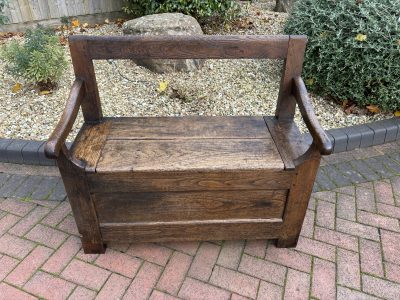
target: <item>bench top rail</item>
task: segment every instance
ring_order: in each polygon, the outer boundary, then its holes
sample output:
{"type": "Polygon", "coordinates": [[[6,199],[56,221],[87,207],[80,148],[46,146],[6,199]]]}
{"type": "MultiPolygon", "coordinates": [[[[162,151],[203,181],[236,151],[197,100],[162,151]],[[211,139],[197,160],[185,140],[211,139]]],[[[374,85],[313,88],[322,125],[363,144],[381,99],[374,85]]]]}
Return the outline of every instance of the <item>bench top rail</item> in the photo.
{"type": "MultiPolygon", "coordinates": [[[[249,59],[253,58],[285,59],[287,55],[290,35],[279,35],[269,36],[265,35],[247,36],[196,35],[190,36],[88,36],[78,35],[69,37],[70,44],[85,44],[84,50],[87,51],[88,57],[92,59],[141,59],[145,58],[158,59],[186,59],[190,58],[199,59],[249,59]]],[[[297,36],[300,38],[306,40],[306,36],[297,36]]]]}

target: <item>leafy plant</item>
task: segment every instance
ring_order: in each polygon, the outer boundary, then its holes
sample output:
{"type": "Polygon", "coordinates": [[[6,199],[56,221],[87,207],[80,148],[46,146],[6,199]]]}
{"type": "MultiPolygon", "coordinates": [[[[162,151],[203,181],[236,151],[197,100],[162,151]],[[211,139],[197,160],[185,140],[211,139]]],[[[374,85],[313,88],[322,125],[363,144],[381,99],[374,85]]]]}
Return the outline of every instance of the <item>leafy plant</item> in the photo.
{"type": "Polygon", "coordinates": [[[4,25],[8,20],[8,17],[4,15],[3,16],[4,9],[7,5],[8,4],[8,0],[0,0],[0,25],[4,25]]]}
{"type": "Polygon", "coordinates": [[[62,16],[60,19],[61,24],[66,26],[70,26],[70,18],[67,16],[62,16]]]}
{"type": "Polygon", "coordinates": [[[24,43],[20,43],[14,40],[10,44],[3,47],[0,55],[9,63],[7,71],[15,77],[24,79],[27,83],[36,83],[42,89],[48,89],[54,87],[57,81],[61,76],[67,65],[64,49],[59,43],[59,39],[52,30],[41,27],[35,29],[26,31],[24,43]]]}
{"type": "Polygon", "coordinates": [[[211,19],[221,21],[223,22],[232,20],[237,17],[240,10],[239,5],[233,0],[190,0],[124,0],[125,5],[123,6],[123,10],[127,13],[136,16],[141,16],[150,14],[172,12],[180,12],[184,14],[193,16],[201,22],[204,23],[211,19]]]}
{"type": "Polygon", "coordinates": [[[306,55],[303,75],[310,90],[322,95],[327,95],[342,100],[352,101],[361,106],[376,105],[385,110],[398,110],[400,106],[400,0],[323,0],[298,0],[285,28],[285,32],[289,34],[306,34],[309,39],[306,55]]]}

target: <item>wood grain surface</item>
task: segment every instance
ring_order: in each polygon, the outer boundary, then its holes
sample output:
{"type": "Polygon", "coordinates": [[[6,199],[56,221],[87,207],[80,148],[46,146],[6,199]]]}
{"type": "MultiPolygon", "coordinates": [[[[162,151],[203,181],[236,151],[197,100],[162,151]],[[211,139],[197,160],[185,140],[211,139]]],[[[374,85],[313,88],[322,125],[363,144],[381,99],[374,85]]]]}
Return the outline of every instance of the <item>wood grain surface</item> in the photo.
{"type": "Polygon", "coordinates": [[[103,238],[106,242],[113,241],[149,242],[156,241],[160,242],[175,241],[206,240],[221,240],[244,239],[265,239],[278,237],[282,227],[282,219],[270,219],[264,220],[260,219],[254,220],[232,219],[230,220],[211,220],[203,221],[163,222],[141,223],[100,223],[100,230],[103,238]]]}
{"type": "Polygon", "coordinates": [[[77,136],[71,149],[71,153],[76,159],[84,162],[85,164],[86,171],[90,172],[94,172],[107,136],[111,123],[110,121],[106,121],[96,124],[84,124],[77,136]]]}
{"type": "Polygon", "coordinates": [[[275,190],[290,189],[295,172],[284,170],[248,170],[244,171],[226,172],[228,171],[212,172],[139,172],[97,173],[89,173],[87,179],[92,193],[108,193],[111,187],[114,193],[132,192],[177,191],[199,191],[210,190],[214,191],[227,190],[250,190],[254,189],[261,190],[268,189],[275,190]]]}
{"type": "Polygon", "coordinates": [[[255,117],[249,116],[221,116],[186,116],[184,117],[153,117],[115,118],[111,119],[112,123],[107,139],[136,139],[140,140],[155,139],[190,139],[213,138],[223,139],[228,138],[238,138],[243,139],[262,138],[271,139],[262,116],[255,117]]]}
{"type": "Polygon", "coordinates": [[[289,36],[279,35],[269,36],[219,35],[165,36],[103,36],[75,35],[69,38],[70,42],[85,42],[88,46],[88,52],[91,59],[141,59],[145,58],[158,59],[222,59],[245,58],[259,58],[282,59],[286,57],[288,46],[289,36]]]}
{"type": "Polygon", "coordinates": [[[272,170],[282,170],[284,167],[283,163],[274,143],[271,139],[201,139],[198,140],[193,139],[189,140],[147,140],[143,141],[131,140],[107,140],[96,168],[96,173],[122,172],[135,171],[146,172],[185,171],[189,172],[226,170],[224,171],[257,170],[267,169],[272,170]]]}
{"type": "Polygon", "coordinates": [[[239,193],[236,191],[208,191],[186,192],[152,192],[142,193],[138,192],[126,193],[120,193],[115,198],[115,193],[111,192],[107,193],[97,193],[92,195],[96,207],[98,218],[102,223],[167,221],[186,220],[231,219],[232,218],[255,219],[282,218],[283,210],[288,190],[245,190],[239,193]]]}

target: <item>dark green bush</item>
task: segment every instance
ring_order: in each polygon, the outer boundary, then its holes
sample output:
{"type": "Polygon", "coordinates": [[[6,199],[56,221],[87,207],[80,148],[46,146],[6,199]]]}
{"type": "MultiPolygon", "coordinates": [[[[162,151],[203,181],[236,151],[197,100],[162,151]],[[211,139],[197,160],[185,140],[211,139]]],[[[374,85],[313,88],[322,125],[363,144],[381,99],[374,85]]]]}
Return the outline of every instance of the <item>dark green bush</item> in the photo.
{"type": "Polygon", "coordinates": [[[310,90],[322,95],[332,96],[340,100],[350,100],[361,106],[372,104],[376,105],[385,110],[400,110],[400,0],[298,0],[285,28],[285,32],[289,34],[306,34],[309,39],[306,55],[303,75],[310,90]]]}
{"type": "Polygon", "coordinates": [[[217,19],[223,21],[229,21],[235,18],[239,11],[239,6],[235,0],[156,0],[124,0],[125,5],[124,5],[123,9],[126,13],[134,15],[136,17],[150,14],[170,12],[180,12],[187,15],[191,15],[203,23],[211,19],[217,19]]]}
{"type": "Polygon", "coordinates": [[[44,88],[50,88],[55,85],[57,81],[61,76],[67,65],[64,49],[59,42],[59,38],[55,35],[53,31],[39,26],[37,29],[26,31],[24,43],[13,41],[1,49],[1,57],[8,62],[7,71],[14,76],[22,79],[29,83],[35,83],[44,88]]]}

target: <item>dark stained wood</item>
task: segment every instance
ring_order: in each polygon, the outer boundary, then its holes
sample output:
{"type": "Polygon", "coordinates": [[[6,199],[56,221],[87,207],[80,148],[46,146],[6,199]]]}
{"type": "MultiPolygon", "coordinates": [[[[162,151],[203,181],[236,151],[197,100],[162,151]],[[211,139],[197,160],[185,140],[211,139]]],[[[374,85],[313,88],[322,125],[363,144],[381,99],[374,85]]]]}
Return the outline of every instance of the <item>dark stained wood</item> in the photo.
{"type": "Polygon", "coordinates": [[[206,240],[221,240],[244,239],[255,239],[278,238],[282,225],[282,219],[271,219],[263,220],[261,219],[253,220],[233,219],[231,220],[189,221],[175,222],[159,222],[137,223],[100,223],[100,229],[103,237],[106,242],[113,241],[125,241],[127,240],[135,242],[152,242],[156,241],[160,242],[175,241],[206,240]]]}
{"type": "Polygon", "coordinates": [[[69,38],[70,43],[87,43],[88,51],[91,59],[141,59],[145,58],[160,59],[185,59],[189,58],[206,59],[258,58],[282,59],[287,56],[289,36],[217,36],[205,35],[183,36],[102,36],[74,35],[69,38]]]}
{"type": "Polygon", "coordinates": [[[296,247],[301,230],[310,197],[319,165],[321,157],[319,152],[314,144],[312,144],[305,154],[304,154],[296,160],[296,176],[293,177],[293,182],[287,200],[283,219],[284,221],[282,231],[279,238],[276,243],[277,247],[296,247]]]}
{"type": "Polygon", "coordinates": [[[132,140],[107,140],[96,168],[96,173],[125,172],[134,171],[149,172],[182,171],[190,172],[228,170],[229,171],[252,170],[260,170],[264,169],[275,170],[282,170],[284,166],[274,143],[271,139],[247,139],[243,140],[235,139],[194,139],[192,140],[146,140],[142,141],[132,140]]]}
{"type": "Polygon", "coordinates": [[[286,119],[292,119],[295,113],[296,101],[293,95],[293,78],[297,77],[301,75],[302,68],[307,41],[307,36],[295,36],[291,35],[289,39],[289,43],[287,56],[284,63],[284,68],[282,76],[276,110],[275,115],[279,121],[286,119]]]}
{"type": "Polygon", "coordinates": [[[114,192],[92,194],[97,212],[100,223],[111,223],[148,222],[186,220],[206,220],[211,219],[220,220],[236,218],[237,219],[255,219],[282,218],[283,210],[287,195],[287,190],[246,190],[239,193],[236,191],[208,191],[186,192],[152,192],[142,193],[138,192],[128,193],[119,193],[117,198],[114,192]]]}
{"type": "Polygon", "coordinates": [[[105,253],[105,247],[101,235],[95,208],[90,195],[85,170],[73,164],[67,156],[67,152],[65,144],[57,159],[57,163],[68,197],[79,232],[82,236],[82,245],[85,253],[105,253]]]}
{"type": "Polygon", "coordinates": [[[295,169],[295,160],[305,153],[307,149],[300,132],[293,120],[290,120],[278,122],[277,118],[272,116],[268,117],[264,117],[266,123],[279,152],[284,163],[286,170],[291,170],[295,169]]]}
{"type": "Polygon", "coordinates": [[[309,130],[315,144],[322,155],[328,155],[332,153],[333,147],[331,142],[329,138],[323,129],[320,125],[312,107],[308,94],[306,87],[301,77],[295,77],[294,80],[294,95],[296,99],[299,109],[304,120],[309,130]]]}
{"type": "Polygon", "coordinates": [[[91,172],[95,172],[95,168],[100,157],[101,151],[104,145],[109,129],[111,125],[111,121],[107,120],[97,124],[89,125],[85,123],[77,136],[71,149],[72,156],[76,159],[81,161],[85,163],[85,167],[86,171],[91,172]]]}
{"type": "Polygon", "coordinates": [[[257,117],[249,117],[245,116],[241,117],[197,116],[187,116],[183,117],[147,117],[125,118],[116,118],[112,119],[112,124],[107,139],[121,140],[134,139],[140,140],[153,139],[161,140],[164,139],[210,139],[208,138],[223,139],[237,138],[244,139],[259,139],[263,138],[270,139],[271,137],[261,116],[257,117]]]}
{"type": "Polygon", "coordinates": [[[82,110],[84,118],[86,122],[97,122],[101,121],[102,117],[102,111],[99,94],[97,86],[93,63],[89,55],[89,50],[87,46],[87,41],[78,39],[76,40],[72,38],[74,36],[70,36],[69,40],[69,44],[71,55],[73,65],[76,78],[84,81],[86,90],[86,94],[85,98],[82,102],[82,110]]]}
{"type": "Polygon", "coordinates": [[[45,145],[44,149],[45,153],[48,158],[57,158],[64,143],[71,129],[79,111],[79,108],[83,98],[85,95],[85,90],[83,81],[79,79],[76,79],[73,84],[71,89],[70,94],[63,112],[60,120],[45,145]]]}
{"type": "Polygon", "coordinates": [[[92,193],[106,193],[110,191],[110,186],[115,193],[132,192],[171,191],[199,191],[206,190],[210,191],[227,190],[244,190],[259,189],[281,190],[290,188],[294,172],[285,170],[277,171],[265,170],[261,171],[253,170],[255,171],[219,172],[198,172],[194,173],[182,172],[161,172],[157,173],[147,172],[129,172],[107,173],[100,173],[88,174],[87,179],[92,193]]]}
{"type": "Polygon", "coordinates": [[[72,36],[69,41],[76,78],[63,117],[46,146],[46,152],[51,157],[56,157],[82,241],[85,253],[104,253],[106,242],[209,240],[275,238],[279,247],[295,247],[299,236],[321,156],[331,152],[331,145],[315,117],[303,82],[300,77],[306,41],[305,36],[238,36],[112,37],[72,36]],[[286,58],[275,117],[215,117],[103,118],[94,72],[92,59],[129,58],[286,58]],[[86,121],[69,152],[64,143],[81,104],[86,121]],[[314,140],[311,147],[304,142],[293,120],[296,101],[314,140]]]}

